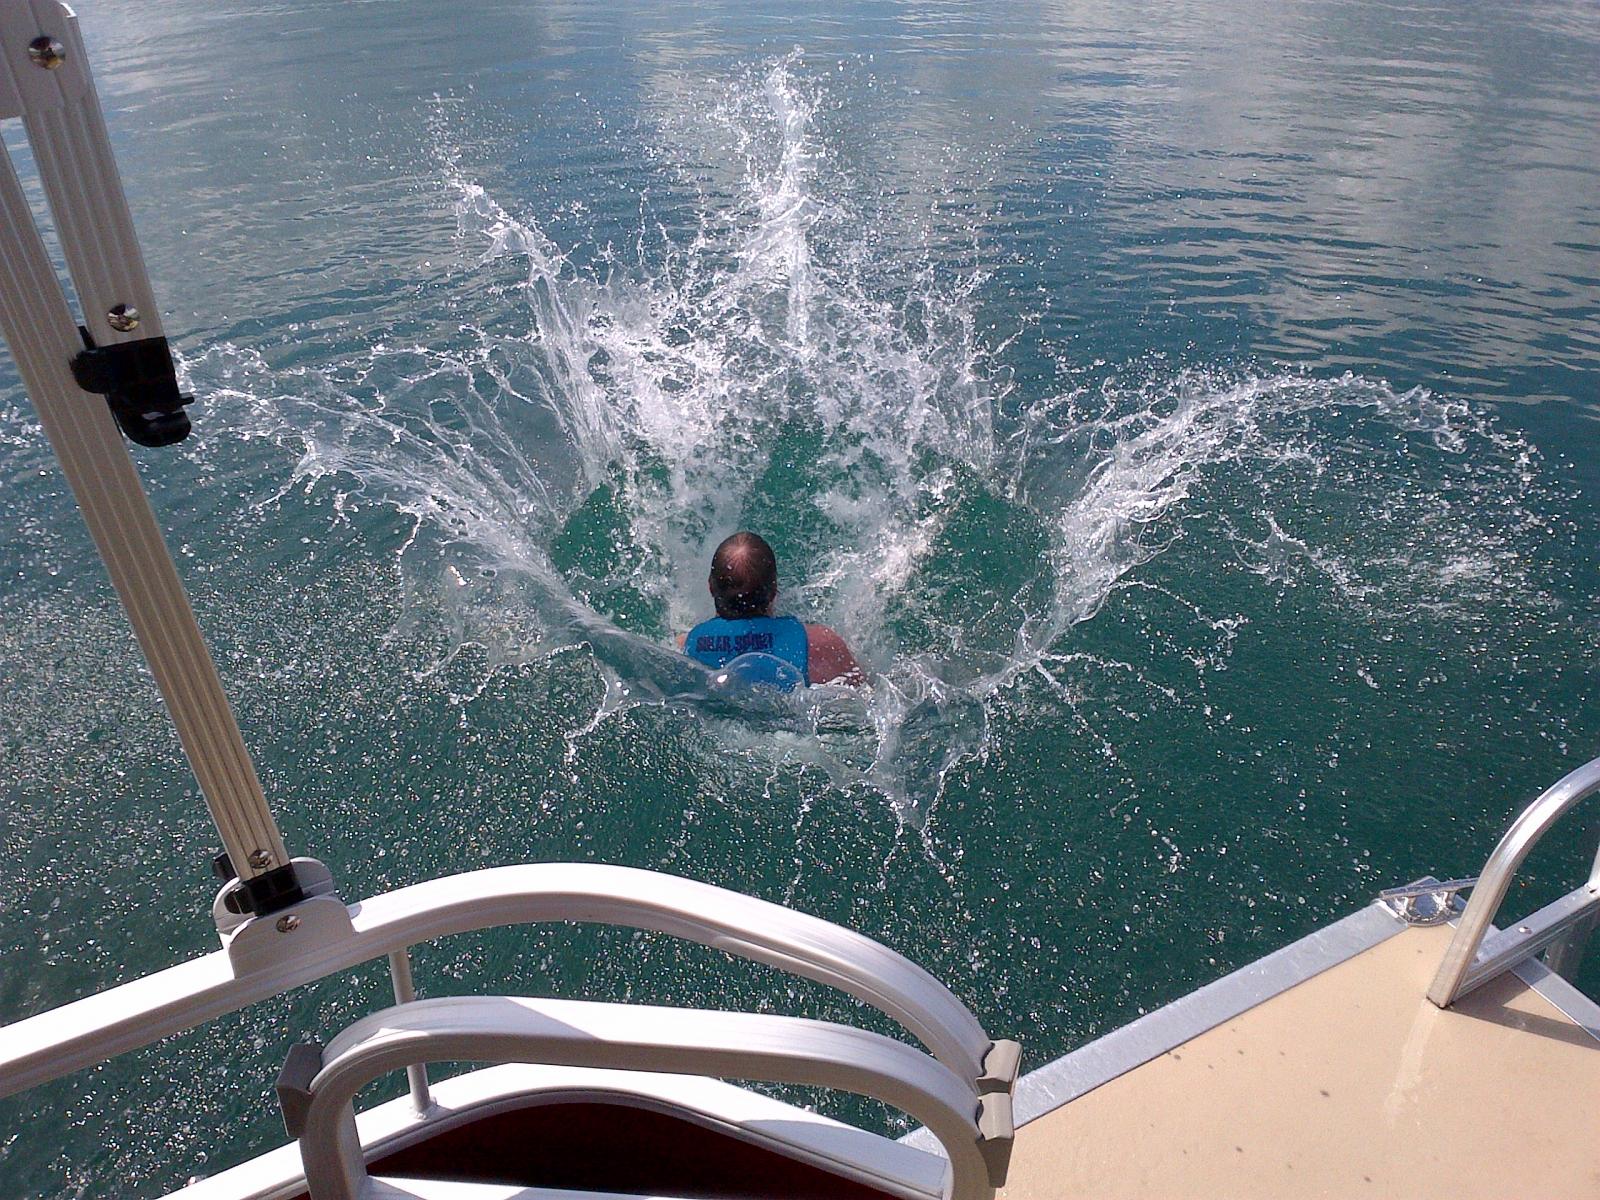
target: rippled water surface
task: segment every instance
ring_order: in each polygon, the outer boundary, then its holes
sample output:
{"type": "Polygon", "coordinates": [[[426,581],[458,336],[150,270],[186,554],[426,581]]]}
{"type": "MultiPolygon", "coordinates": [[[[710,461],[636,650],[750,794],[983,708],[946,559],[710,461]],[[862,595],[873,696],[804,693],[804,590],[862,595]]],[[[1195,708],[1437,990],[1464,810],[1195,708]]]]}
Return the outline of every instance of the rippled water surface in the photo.
{"type": "MultiPolygon", "coordinates": [[[[348,899],[475,866],[558,858],[645,865],[727,885],[853,925],[925,963],[1038,1064],[1421,874],[1472,874],[1516,805],[1599,749],[1596,499],[1600,499],[1600,17],[1592,4],[1028,5],[689,5],[318,3],[223,6],[85,3],[82,14],[134,210],[197,404],[197,436],[178,450],[137,455],[291,846],[327,860],[348,899]],[[708,550],[737,526],[761,529],[779,550],[785,605],[841,629],[875,677],[859,695],[817,690],[795,705],[731,705],[675,652],[675,635],[703,614],[708,550]]],[[[211,832],[157,698],[8,362],[0,379],[0,672],[11,717],[0,743],[0,1016],[22,1017],[208,950],[211,832]]],[[[384,999],[386,978],[366,968],[0,1105],[0,1168],[11,1195],[152,1196],[281,1141],[270,1085],[290,1041],[332,1032],[384,999]]],[[[856,1019],[848,1001],[652,937],[557,929],[461,937],[418,951],[424,993],[490,990],[720,1004],[856,1019]]],[[[1535,856],[1525,909],[1582,869],[1578,830],[1535,856]]]]}

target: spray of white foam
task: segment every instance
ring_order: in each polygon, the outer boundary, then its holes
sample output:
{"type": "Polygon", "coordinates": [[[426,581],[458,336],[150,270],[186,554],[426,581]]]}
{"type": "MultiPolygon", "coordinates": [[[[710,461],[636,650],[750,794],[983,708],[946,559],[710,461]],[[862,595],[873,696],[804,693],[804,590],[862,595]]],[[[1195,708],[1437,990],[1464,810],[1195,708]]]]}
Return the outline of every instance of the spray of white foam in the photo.
{"type": "MultiPolygon", "coordinates": [[[[996,698],[1021,677],[1044,678],[1071,703],[1057,670],[1078,664],[1070,634],[1195,522],[1219,490],[1242,485],[1255,507],[1212,523],[1250,570],[1281,586],[1311,568],[1363,603],[1383,603],[1381,571],[1289,529],[1272,499],[1281,479],[1320,480],[1339,472],[1338,438],[1411,439],[1449,456],[1485,430],[1463,407],[1359,378],[1155,371],[1037,398],[1017,396],[1002,363],[1005,345],[986,344],[974,315],[982,274],[957,275],[881,241],[884,222],[856,201],[831,163],[816,92],[793,55],[735,79],[700,130],[740,172],[732,203],[705,201],[692,229],[640,238],[632,259],[558,246],[531,215],[514,213],[464,172],[440,118],[439,151],[473,278],[517,269],[525,333],[472,329],[452,349],[388,346],[336,369],[278,371],[226,346],[189,367],[211,393],[230,393],[259,414],[258,431],[291,437],[302,448],[291,486],[331,486],[353,502],[382,502],[408,514],[414,528],[400,559],[415,605],[446,616],[454,644],[479,643],[505,661],[588,645],[608,683],[597,711],[573,727],[577,738],[631,703],[690,702],[734,739],[756,741],[886,795],[913,828],[923,825],[951,768],[985,752],[996,698]],[[734,527],[765,521],[781,527],[785,596],[792,610],[839,626],[869,664],[876,684],[864,697],[817,695],[773,715],[720,709],[675,650],[674,635],[702,615],[705,564],[713,544],[734,527]],[[1000,545],[999,560],[970,552],[973,544],[1000,545]]],[[[1504,576],[1516,563],[1456,515],[1383,550],[1410,578],[1431,569],[1434,597],[1504,576]]],[[[1205,616],[1224,658],[1239,617],[1205,616]]],[[[1404,507],[1403,475],[1373,501],[1404,507]]]]}

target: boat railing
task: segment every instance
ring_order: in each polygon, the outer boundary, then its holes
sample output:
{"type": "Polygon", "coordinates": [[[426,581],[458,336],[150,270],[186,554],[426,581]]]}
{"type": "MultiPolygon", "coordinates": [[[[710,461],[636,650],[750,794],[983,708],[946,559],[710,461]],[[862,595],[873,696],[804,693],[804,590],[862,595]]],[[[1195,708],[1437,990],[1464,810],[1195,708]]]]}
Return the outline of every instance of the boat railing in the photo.
{"type": "MultiPolygon", "coordinates": [[[[597,864],[546,863],[495,868],[428,881],[347,906],[332,895],[311,896],[282,912],[250,919],[225,933],[225,949],[0,1028],[0,1095],[12,1094],[148,1044],[291,989],[376,959],[387,957],[401,1013],[414,1010],[409,948],[442,937],[502,926],[562,922],[606,924],[665,933],[840,989],[890,1017],[927,1047],[931,1059],[964,1089],[970,1114],[989,1111],[988,1159],[1010,1151],[1009,1102],[1021,1055],[1015,1042],[991,1040],[966,1005],[926,970],[874,940],[816,917],[701,882],[639,869],[597,864]]],[[[422,1062],[441,1057],[430,1051],[407,1063],[414,1105],[426,1112],[429,1103],[422,1062]]]]}
{"type": "Polygon", "coordinates": [[[951,1200],[987,1200],[1004,1179],[1011,1138],[1010,1097],[991,1094],[974,1105],[970,1086],[947,1067],[907,1043],[842,1025],[788,1016],[501,996],[437,998],[402,1004],[359,1020],[332,1040],[325,1050],[309,1043],[294,1047],[277,1086],[288,1131],[299,1140],[307,1188],[315,1200],[357,1200],[371,1193],[371,1182],[354,1126],[353,1098],[362,1087],[387,1073],[431,1061],[519,1062],[796,1084],[841,1090],[878,1099],[919,1119],[940,1142],[948,1159],[944,1195],[951,1200]]]}
{"type": "Polygon", "coordinates": [[[427,881],[346,906],[331,895],[315,897],[231,931],[225,949],[0,1028],[0,1095],[13,1093],[172,1035],[284,991],[442,937],[503,926],[563,922],[605,924],[663,933],[754,961],[842,990],[891,1017],[977,1090],[993,1090],[993,1043],[966,1005],[926,970],[874,940],[816,917],[698,881],[639,869],[599,864],[545,863],[493,868],[427,881]]]}
{"type": "Polygon", "coordinates": [[[1428,999],[1445,1009],[1472,991],[1543,951],[1555,971],[1567,974],[1582,955],[1585,942],[1600,918],[1600,848],[1587,882],[1507,929],[1496,929],[1493,923],[1520,866],[1550,828],[1582,801],[1600,792],[1600,757],[1572,771],[1539,795],[1513,822],[1486,861],[1429,990],[1428,999]]]}

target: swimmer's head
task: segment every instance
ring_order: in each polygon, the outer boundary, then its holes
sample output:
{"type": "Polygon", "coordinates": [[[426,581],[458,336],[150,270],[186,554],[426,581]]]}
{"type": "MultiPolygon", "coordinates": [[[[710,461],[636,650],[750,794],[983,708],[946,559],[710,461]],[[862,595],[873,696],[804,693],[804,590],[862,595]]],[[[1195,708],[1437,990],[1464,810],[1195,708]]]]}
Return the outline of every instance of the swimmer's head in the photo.
{"type": "Polygon", "coordinates": [[[775,556],[769,544],[757,534],[742,530],[724,540],[714,552],[709,578],[709,587],[718,617],[733,620],[768,615],[777,596],[777,576],[775,556]]]}

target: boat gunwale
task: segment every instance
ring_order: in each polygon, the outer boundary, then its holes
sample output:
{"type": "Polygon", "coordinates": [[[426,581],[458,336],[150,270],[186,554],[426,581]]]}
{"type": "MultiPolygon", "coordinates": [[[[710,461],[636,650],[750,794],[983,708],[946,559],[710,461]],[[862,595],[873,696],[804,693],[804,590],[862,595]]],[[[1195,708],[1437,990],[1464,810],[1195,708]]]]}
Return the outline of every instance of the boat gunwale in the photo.
{"type": "MultiPolygon", "coordinates": [[[[1348,961],[1414,927],[1377,899],[1360,909],[1029,1072],[1018,1078],[1013,1103],[1017,1130],[1334,967],[1348,961]]],[[[1535,957],[1529,957],[1505,970],[1600,1042],[1600,1005],[1535,957]]],[[[924,1150],[932,1145],[930,1135],[919,1129],[900,1140],[924,1150]]],[[[1455,927],[1461,916],[1457,910],[1446,923],[1455,927]]]]}

